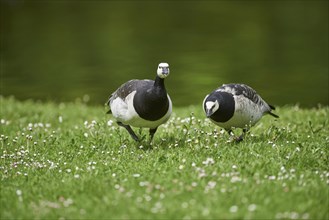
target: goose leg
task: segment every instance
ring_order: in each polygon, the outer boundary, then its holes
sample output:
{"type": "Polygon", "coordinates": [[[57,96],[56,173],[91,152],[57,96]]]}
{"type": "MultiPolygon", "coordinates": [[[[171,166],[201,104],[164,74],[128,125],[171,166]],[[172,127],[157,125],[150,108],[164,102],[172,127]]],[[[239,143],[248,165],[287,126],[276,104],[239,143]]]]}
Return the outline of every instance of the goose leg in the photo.
{"type": "Polygon", "coordinates": [[[123,127],[128,131],[131,136],[135,141],[139,141],[139,139],[132,129],[129,125],[126,125],[121,122],[117,122],[118,125],[123,127]]]}
{"type": "Polygon", "coordinates": [[[245,128],[244,127],[243,132],[240,136],[236,138],[236,142],[241,142],[244,138],[244,137],[247,132],[249,130],[245,128]]]}
{"type": "Polygon", "coordinates": [[[229,130],[225,130],[228,132],[229,136],[234,136],[234,134],[232,130],[230,128],[229,130]]]}
{"type": "Polygon", "coordinates": [[[230,137],[230,141],[228,142],[232,142],[231,141],[236,139],[234,134],[232,130],[233,129],[225,129],[229,135],[230,137]]]}
{"type": "Polygon", "coordinates": [[[150,140],[151,142],[153,138],[156,131],[157,131],[157,127],[153,129],[150,129],[149,132],[150,136],[150,140]]]}
{"type": "Polygon", "coordinates": [[[228,134],[232,137],[233,137],[233,138],[237,143],[241,142],[244,138],[245,135],[248,130],[249,129],[245,128],[244,127],[243,132],[239,137],[235,137],[233,132],[230,128],[230,130],[227,130],[228,134]]]}

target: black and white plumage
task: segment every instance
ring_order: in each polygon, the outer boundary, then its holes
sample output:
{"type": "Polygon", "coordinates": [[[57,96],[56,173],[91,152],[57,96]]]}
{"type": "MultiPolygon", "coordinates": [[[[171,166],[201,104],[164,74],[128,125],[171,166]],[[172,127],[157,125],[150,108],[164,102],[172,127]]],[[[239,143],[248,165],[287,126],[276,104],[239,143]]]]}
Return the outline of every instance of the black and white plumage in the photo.
{"type": "Polygon", "coordinates": [[[166,63],[159,63],[157,71],[157,75],[154,81],[146,79],[140,80],[135,79],[127,82],[120,86],[110,97],[107,104],[111,107],[108,113],[112,113],[113,117],[117,120],[117,124],[125,128],[134,140],[138,141],[139,139],[130,126],[137,127],[142,127],[149,128],[150,135],[152,140],[155,133],[158,127],[169,119],[172,112],[172,103],[170,98],[166,91],[164,80],[169,74],[169,65],[166,63]]]}
{"type": "Polygon", "coordinates": [[[267,103],[259,96],[255,90],[248,86],[244,84],[224,84],[215,90],[211,93],[206,96],[203,102],[203,108],[205,112],[207,117],[214,123],[219,126],[223,128],[231,134],[232,132],[232,128],[243,128],[243,134],[236,140],[241,141],[245,133],[254,125],[261,119],[264,114],[269,114],[278,119],[278,116],[272,112],[275,108],[267,103]]]}

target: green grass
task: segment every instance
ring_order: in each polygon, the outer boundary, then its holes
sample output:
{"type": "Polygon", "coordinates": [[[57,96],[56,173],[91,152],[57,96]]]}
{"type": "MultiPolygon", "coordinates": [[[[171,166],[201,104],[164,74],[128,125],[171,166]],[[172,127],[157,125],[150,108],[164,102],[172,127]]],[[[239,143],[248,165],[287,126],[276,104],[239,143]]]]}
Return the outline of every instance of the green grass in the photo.
{"type": "Polygon", "coordinates": [[[1,186],[1,219],[70,219],[133,219],[219,219],[243,218],[250,219],[328,219],[329,170],[328,161],[329,154],[328,107],[322,107],[311,109],[302,109],[296,106],[279,107],[276,112],[281,117],[277,120],[269,116],[264,117],[250,132],[244,141],[240,143],[231,142],[228,135],[205,118],[200,106],[176,108],[169,122],[159,128],[152,145],[148,144],[148,131],[136,129],[138,135],[146,136],[142,143],[135,143],[124,129],[115,124],[111,115],[105,115],[106,107],[93,107],[80,103],[65,103],[59,104],[28,101],[20,102],[10,98],[1,98],[1,157],[0,164],[1,186]]]}

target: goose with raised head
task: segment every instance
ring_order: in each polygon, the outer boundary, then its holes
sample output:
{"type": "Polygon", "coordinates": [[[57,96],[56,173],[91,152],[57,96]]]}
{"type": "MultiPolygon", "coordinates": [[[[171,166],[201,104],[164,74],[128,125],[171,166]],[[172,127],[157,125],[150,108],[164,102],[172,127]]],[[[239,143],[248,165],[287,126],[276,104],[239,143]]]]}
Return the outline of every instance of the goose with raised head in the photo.
{"type": "Polygon", "coordinates": [[[127,82],[122,85],[109,97],[108,104],[110,108],[109,113],[111,113],[116,120],[118,125],[124,127],[135,141],[138,141],[139,139],[131,127],[149,128],[150,139],[151,141],[158,127],[169,119],[172,112],[172,103],[165,87],[164,80],[170,73],[168,63],[159,63],[157,70],[157,74],[155,80],[151,80],[147,79],[141,80],[134,79],[127,82]]]}

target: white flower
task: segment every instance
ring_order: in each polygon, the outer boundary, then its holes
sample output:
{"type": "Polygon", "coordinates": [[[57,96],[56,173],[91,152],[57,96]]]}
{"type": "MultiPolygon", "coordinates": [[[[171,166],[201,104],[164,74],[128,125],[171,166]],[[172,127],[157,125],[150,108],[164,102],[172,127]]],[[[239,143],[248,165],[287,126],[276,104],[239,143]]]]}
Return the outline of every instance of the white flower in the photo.
{"type": "Polygon", "coordinates": [[[18,189],[17,191],[16,189],[16,192],[17,196],[21,196],[22,195],[22,191],[18,189]]]}
{"type": "Polygon", "coordinates": [[[233,183],[241,181],[241,178],[237,176],[232,176],[231,181],[233,183]]]}
{"type": "Polygon", "coordinates": [[[252,212],[256,210],[257,206],[254,204],[250,204],[248,207],[248,211],[252,212]]]}
{"type": "Polygon", "coordinates": [[[112,126],[113,122],[112,120],[109,120],[107,123],[108,126],[112,126]]]}
{"type": "Polygon", "coordinates": [[[211,165],[215,163],[214,159],[212,158],[207,158],[206,160],[201,163],[205,165],[208,166],[206,165],[211,165]]]}
{"type": "Polygon", "coordinates": [[[276,178],[276,176],[269,176],[268,179],[271,180],[275,180],[276,178]]]}
{"type": "Polygon", "coordinates": [[[214,181],[209,181],[207,185],[208,189],[212,189],[216,186],[216,182],[214,181]]]}
{"type": "Polygon", "coordinates": [[[238,211],[238,206],[234,206],[236,205],[232,206],[231,206],[229,210],[231,213],[234,213],[238,211]]]}

